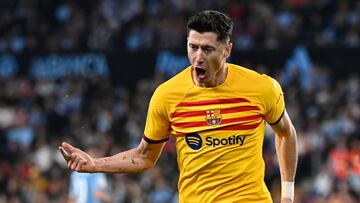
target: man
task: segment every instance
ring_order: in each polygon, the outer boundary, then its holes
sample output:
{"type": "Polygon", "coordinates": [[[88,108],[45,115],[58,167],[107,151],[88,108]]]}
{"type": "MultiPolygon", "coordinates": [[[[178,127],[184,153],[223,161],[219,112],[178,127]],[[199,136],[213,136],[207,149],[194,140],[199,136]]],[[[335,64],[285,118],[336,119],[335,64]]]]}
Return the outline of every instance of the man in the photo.
{"type": "Polygon", "coordinates": [[[296,132],[285,109],[284,98],[281,88],[277,81],[265,75],[261,75],[251,70],[225,62],[231,52],[232,46],[230,42],[233,26],[232,21],[225,15],[216,11],[203,11],[189,19],[187,26],[188,32],[187,45],[188,55],[191,65],[183,71],[158,87],[151,99],[147,117],[144,135],[138,147],[109,157],[99,158],[93,158],[84,152],[66,143],[59,147],[68,163],[68,167],[72,170],[84,172],[127,173],[143,171],[154,166],[169,136],[175,136],[176,140],[177,160],[180,173],[178,184],[180,202],[273,202],[264,182],[264,174],[265,168],[262,156],[262,147],[266,122],[271,125],[276,134],[275,142],[278,156],[282,183],[282,203],[293,202],[294,194],[294,180],[297,162],[296,132]]]}

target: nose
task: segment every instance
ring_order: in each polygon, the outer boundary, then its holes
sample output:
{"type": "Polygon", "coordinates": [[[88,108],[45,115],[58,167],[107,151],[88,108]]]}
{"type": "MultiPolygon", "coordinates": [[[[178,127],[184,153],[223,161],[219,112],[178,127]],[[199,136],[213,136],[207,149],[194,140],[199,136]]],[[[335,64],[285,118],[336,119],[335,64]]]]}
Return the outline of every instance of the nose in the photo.
{"type": "Polygon", "coordinates": [[[195,54],[195,60],[196,64],[200,65],[204,63],[204,52],[200,49],[198,49],[195,54]]]}

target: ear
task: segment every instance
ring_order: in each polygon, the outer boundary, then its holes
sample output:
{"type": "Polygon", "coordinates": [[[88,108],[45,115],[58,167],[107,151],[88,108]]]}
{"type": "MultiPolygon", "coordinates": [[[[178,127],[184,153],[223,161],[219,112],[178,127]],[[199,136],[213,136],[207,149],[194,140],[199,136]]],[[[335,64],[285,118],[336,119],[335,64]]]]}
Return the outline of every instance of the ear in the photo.
{"type": "Polygon", "coordinates": [[[230,56],[233,45],[230,41],[226,46],[226,48],[224,53],[224,57],[227,58],[230,56]]]}

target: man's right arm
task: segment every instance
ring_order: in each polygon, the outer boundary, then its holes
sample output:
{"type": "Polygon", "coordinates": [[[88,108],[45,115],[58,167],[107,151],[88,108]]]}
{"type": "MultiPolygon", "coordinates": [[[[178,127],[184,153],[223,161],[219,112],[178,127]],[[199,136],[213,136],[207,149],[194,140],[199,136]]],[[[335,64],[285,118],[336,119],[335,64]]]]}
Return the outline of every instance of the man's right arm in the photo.
{"type": "Polygon", "coordinates": [[[131,149],[127,151],[121,152],[112,156],[99,158],[94,158],[85,152],[77,148],[76,148],[65,142],[59,147],[60,152],[62,153],[67,163],[69,169],[79,172],[87,172],[91,173],[95,172],[114,173],[130,173],[141,172],[145,170],[154,166],[159,157],[165,142],[157,144],[151,144],[142,139],[138,147],[131,149]]]}

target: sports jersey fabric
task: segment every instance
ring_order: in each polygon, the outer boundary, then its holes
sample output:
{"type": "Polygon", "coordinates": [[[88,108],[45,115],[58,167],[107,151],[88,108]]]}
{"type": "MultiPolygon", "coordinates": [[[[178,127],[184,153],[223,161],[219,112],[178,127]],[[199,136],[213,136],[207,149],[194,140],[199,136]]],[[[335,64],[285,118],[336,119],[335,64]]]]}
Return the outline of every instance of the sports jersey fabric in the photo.
{"type": "Polygon", "coordinates": [[[158,143],[166,141],[171,136],[175,136],[178,167],[180,172],[178,181],[179,199],[180,203],[201,202],[272,202],[270,194],[264,182],[265,165],[262,156],[262,148],[266,123],[275,124],[281,119],[285,108],[283,93],[279,84],[275,79],[243,67],[227,63],[228,73],[225,82],[217,87],[205,88],[196,86],[192,80],[192,67],[190,66],[158,87],[151,99],[148,112],[144,134],[144,139],[150,143],[158,143]]]}

